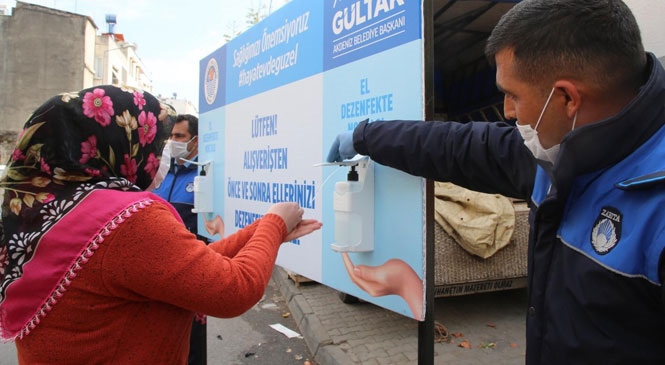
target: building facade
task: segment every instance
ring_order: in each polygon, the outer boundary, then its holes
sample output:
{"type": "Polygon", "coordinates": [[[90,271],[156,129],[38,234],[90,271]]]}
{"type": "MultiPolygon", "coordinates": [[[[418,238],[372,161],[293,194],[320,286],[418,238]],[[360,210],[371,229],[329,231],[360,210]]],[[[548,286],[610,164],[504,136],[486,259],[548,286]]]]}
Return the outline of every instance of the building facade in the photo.
{"type": "Polygon", "coordinates": [[[188,114],[193,115],[198,117],[198,112],[197,108],[191,101],[183,99],[177,99],[176,97],[166,98],[160,95],[157,95],[161,102],[165,103],[169,105],[175,109],[177,113],[182,114],[188,114]]]}
{"type": "Polygon", "coordinates": [[[94,75],[94,47],[97,28],[91,18],[44,7],[18,2],[11,15],[0,15],[0,93],[0,108],[1,112],[0,129],[0,161],[5,162],[8,158],[18,133],[33,110],[49,97],[62,92],[80,89],[88,85],[92,86],[94,75]]]}
{"type": "Polygon", "coordinates": [[[136,53],[136,45],[125,41],[123,35],[110,32],[98,34],[99,29],[90,16],[82,15],[18,1],[12,11],[1,9],[0,18],[0,164],[6,163],[11,153],[18,135],[32,111],[50,97],[60,93],[74,91],[97,85],[114,83],[136,87],[152,92],[152,83],[147,75],[145,66],[136,53]]]}
{"type": "Polygon", "coordinates": [[[93,85],[114,84],[121,84],[136,87],[146,91],[152,92],[152,84],[146,73],[146,68],[136,52],[137,44],[126,42],[122,34],[110,33],[105,33],[96,37],[94,65],[95,72],[93,85]]]}

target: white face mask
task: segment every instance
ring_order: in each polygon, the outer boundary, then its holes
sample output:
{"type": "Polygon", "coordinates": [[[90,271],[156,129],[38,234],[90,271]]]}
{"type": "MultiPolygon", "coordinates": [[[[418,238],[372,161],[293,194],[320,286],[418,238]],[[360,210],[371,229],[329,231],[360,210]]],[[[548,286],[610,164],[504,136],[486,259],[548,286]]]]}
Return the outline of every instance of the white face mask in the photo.
{"type": "MultiPolygon", "coordinates": [[[[555,90],[553,87],[541,112],[534,129],[529,124],[523,125],[516,123],[516,126],[524,141],[525,146],[530,150],[536,159],[546,161],[554,164],[559,152],[560,144],[557,144],[547,149],[543,147],[538,137],[537,129],[541,121],[545,111],[555,90]]],[[[574,130],[577,116],[577,111],[574,117],[573,124],[571,131],[574,130]]]]}
{"type": "Polygon", "coordinates": [[[195,136],[187,142],[182,142],[171,140],[168,141],[168,148],[170,149],[170,153],[172,158],[181,159],[188,157],[191,152],[187,147],[189,143],[197,136],[195,136]]]}
{"type": "Polygon", "coordinates": [[[171,141],[167,139],[166,145],[163,149],[159,167],[151,184],[147,190],[149,191],[158,188],[161,184],[168,173],[170,167],[170,163],[171,157],[169,144],[171,141]]]}

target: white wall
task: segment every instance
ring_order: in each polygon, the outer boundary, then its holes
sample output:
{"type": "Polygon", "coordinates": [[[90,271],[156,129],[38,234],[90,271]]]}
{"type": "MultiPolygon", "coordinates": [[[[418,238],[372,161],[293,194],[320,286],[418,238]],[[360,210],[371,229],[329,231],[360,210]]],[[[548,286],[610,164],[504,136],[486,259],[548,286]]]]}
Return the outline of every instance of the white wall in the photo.
{"type": "Polygon", "coordinates": [[[665,12],[665,1],[661,0],[623,0],[632,10],[639,24],[641,31],[644,45],[646,50],[652,52],[658,57],[662,59],[665,55],[665,22],[663,19],[665,12]]]}

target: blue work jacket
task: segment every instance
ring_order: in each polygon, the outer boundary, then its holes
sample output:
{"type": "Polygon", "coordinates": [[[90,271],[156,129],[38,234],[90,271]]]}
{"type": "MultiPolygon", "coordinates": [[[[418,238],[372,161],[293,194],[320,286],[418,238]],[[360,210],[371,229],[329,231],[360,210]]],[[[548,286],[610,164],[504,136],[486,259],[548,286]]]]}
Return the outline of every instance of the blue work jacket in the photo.
{"type": "Polygon", "coordinates": [[[564,137],[555,165],[535,160],[515,128],[505,123],[472,122],[468,123],[403,121],[363,122],[354,131],[354,147],[358,153],[368,155],[376,162],[416,175],[440,181],[448,181],[474,190],[524,199],[530,203],[530,236],[528,254],[528,304],[526,324],[526,364],[664,364],[665,358],[665,308],[663,302],[663,250],[665,246],[665,85],[665,71],[653,54],[648,54],[648,78],[635,98],[614,117],[577,128],[564,137]]]}

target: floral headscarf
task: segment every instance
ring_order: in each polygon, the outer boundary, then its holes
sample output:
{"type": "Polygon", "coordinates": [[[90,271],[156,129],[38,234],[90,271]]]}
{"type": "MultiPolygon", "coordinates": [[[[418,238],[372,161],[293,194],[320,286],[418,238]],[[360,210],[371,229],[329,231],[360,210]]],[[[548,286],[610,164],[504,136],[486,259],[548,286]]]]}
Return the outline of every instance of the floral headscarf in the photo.
{"type": "Polygon", "coordinates": [[[4,227],[4,238],[0,244],[0,303],[5,302],[7,288],[22,277],[24,265],[36,254],[40,240],[55,224],[89,194],[100,189],[127,191],[142,191],[150,185],[159,167],[159,155],[167,137],[169,117],[176,112],[148,93],[132,88],[105,85],[55,96],[34,111],[25,125],[0,183],[5,192],[2,207],[2,219],[4,227]]]}

